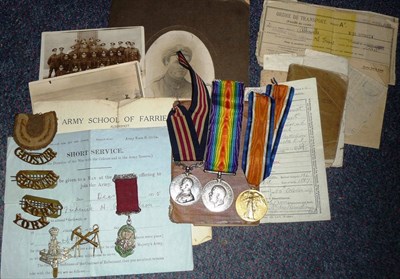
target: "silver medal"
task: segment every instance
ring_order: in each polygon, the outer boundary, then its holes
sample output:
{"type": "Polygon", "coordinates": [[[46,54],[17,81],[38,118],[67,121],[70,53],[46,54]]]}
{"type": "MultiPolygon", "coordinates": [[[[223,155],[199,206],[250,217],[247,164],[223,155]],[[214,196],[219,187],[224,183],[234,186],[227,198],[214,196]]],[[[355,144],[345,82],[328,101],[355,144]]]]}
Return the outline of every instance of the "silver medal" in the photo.
{"type": "Polygon", "coordinates": [[[216,179],[218,180],[213,180],[207,183],[204,187],[202,193],[202,199],[203,203],[207,209],[213,212],[222,212],[226,210],[230,207],[233,202],[233,195],[234,197],[233,191],[231,187],[228,183],[220,179],[216,179]]]}
{"type": "Polygon", "coordinates": [[[173,179],[170,185],[170,194],[173,201],[180,205],[186,206],[191,205],[198,201],[201,195],[201,184],[198,178],[193,175],[189,173],[185,173],[178,176],[173,179]]]}

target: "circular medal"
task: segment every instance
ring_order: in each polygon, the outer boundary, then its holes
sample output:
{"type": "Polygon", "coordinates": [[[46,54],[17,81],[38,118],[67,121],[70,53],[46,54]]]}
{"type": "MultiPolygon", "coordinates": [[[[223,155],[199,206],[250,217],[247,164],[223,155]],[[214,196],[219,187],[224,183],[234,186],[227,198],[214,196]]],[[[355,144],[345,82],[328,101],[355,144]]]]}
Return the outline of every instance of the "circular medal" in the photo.
{"type": "Polygon", "coordinates": [[[200,199],[201,189],[201,184],[198,178],[191,174],[181,174],[173,179],[170,185],[170,193],[171,197],[176,203],[180,205],[187,206],[192,204],[196,202],[200,199]]]}
{"type": "Polygon", "coordinates": [[[202,193],[202,199],[203,203],[207,209],[213,212],[222,212],[228,209],[231,205],[233,201],[233,191],[230,185],[226,182],[222,180],[218,179],[219,180],[213,180],[207,183],[204,187],[202,193]]]}
{"type": "Polygon", "coordinates": [[[250,189],[240,193],[236,200],[236,210],[238,214],[243,220],[251,222],[255,222],[261,220],[267,212],[268,208],[267,201],[262,193],[254,189],[250,189]]]}

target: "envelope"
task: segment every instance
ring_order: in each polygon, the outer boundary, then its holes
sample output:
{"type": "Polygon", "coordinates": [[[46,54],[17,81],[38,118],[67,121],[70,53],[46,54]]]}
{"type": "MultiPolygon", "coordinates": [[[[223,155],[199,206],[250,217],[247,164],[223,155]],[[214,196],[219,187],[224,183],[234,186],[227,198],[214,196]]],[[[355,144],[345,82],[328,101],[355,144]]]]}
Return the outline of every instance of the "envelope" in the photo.
{"type": "Polygon", "coordinates": [[[334,162],[336,156],[339,140],[342,122],[346,99],[348,83],[348,77],[342,74],[317,68],[296,64],[291,64],[289,67],[288,76],[287,80],[290,81],[315,77],[317,81],[318,98],[319,102],[324,152],[326,165],[329,166],[334,162]]]}

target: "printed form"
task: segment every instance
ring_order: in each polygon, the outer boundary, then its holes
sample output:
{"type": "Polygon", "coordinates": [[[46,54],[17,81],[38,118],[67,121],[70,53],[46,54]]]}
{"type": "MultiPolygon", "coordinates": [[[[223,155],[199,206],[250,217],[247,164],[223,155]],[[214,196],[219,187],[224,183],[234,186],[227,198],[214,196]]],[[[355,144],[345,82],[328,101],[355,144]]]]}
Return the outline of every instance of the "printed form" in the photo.
{"type": "MultiPolygon", "coordinates": [[[[50,239],[49,229],[56,226],[59,230],[57,238],[60,248],[70,249],[71,258],[58,265],[58,276],[64,278],[165,272],[193,270],[191,231],[191,224],[174,224],[168,218],[169,198],[169,185],[171,180],[170,151],[167,129],[163,127],[153,128],[119,129],[86,131],[57,134],[50,146],[58,155],[45,165],[31,165],[14,156],[14,150],[18,147],[11,137],[9,140],[7,160],[3,241],[2,245],[1,278],[52,278],[52,267],[39,260],[41,250],[47,250],[50,239]],[[116,194],[113,179],[114,175],[128,174],[135,173],[137,178],[140,213],[131,215],[132,225],[136,231],[136,246],[132,255],[123,258],[115,250],[115,244],[119,228],[127,223],[127,216],[116,214],[116,194]],[[26,188],[20,188],[15,180],[15,176],[21,170],[52,170],[59,178],[55,188],[38,190],[26,188]],[[24,200],[33,200],[32,196],[58,201],[63,207],[58,218],[47,217],[48,225],[38,230],[23,229],[40,218],[29,213],[41,212],[25,204],[24,200]],[[82,236],[93,230],[98,225],[98,247],[93,246],[85,240],[82,245],[72,248],[77,240],[73,233],[79,226],[82,236]],[[22,227],[14,223],[18,214],[27,221],[18,221],[22,227]],[[18,258],[18,268],[15,267],[18,258]]],[[[40,206],[40,201],[31,205],[40,206]]]]}

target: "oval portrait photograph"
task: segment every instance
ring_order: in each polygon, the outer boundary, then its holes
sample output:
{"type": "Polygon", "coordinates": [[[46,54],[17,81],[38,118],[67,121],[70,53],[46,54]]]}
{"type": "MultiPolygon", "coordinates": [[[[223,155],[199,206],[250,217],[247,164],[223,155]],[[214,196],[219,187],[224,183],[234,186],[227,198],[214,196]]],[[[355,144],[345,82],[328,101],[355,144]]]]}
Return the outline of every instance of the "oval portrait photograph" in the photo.
{"type": "Polygon", "coordinates": [[[158,38],[149,48],[146,54],[146,64],[145,97],[170,97],[178,99],[190,99],[192,94],[191,89],[191,80],[189,71],[180,65],[177,58],[176,52],[181,51],[191,66],[204,81],[209,88],[215,77],[214,65],[210,53],[204,43],[196,36],[192,33],[185,31],[169,31],[158,38]]]}

